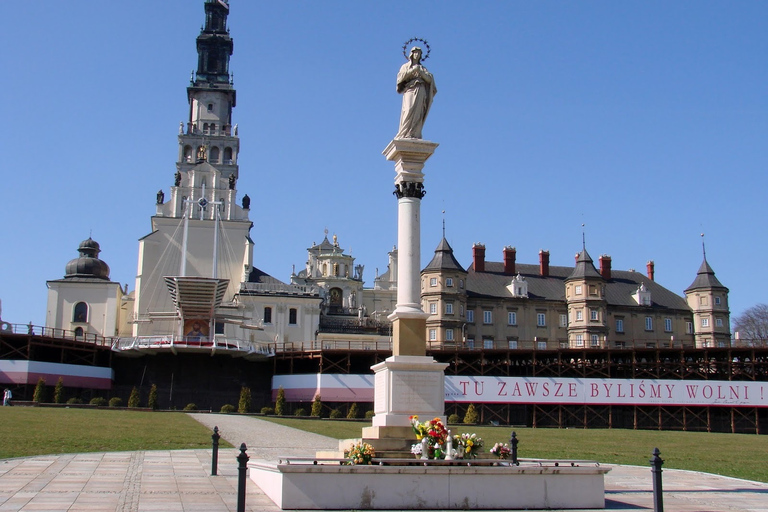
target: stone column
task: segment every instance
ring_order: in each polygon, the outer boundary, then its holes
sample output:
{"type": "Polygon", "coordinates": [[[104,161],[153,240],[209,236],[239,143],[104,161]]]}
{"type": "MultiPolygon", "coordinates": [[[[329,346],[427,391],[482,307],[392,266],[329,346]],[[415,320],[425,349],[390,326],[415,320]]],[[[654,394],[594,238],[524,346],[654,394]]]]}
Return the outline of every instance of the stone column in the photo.
{"type": "Polygon", "coordinates": [[[386,148],[383,153],[387,159],[395,163],[395,194],[398,200],[398,244],[397,301],[396,310],[388,317],[393,323],[393,355],[384,361],[372,367],[375,373],[375,389],[373,426],[362,431],[365,438],[399,438],[406,442],[412,442],[413,435],[410,429],[409,415],[419,415],[421,421],[444,416],[444,369],[448,366],[426,356],[426,315],[421,307],[420,276],[420,200],[425,196],[423,166],[439,144],[418,139],[394,139],[386,148]]]}

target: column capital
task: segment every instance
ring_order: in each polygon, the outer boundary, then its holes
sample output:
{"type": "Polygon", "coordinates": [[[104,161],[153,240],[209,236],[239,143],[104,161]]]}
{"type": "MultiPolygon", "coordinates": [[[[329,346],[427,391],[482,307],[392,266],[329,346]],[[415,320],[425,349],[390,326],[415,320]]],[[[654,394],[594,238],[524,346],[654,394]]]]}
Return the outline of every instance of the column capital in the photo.
{"type": "Polygon", "coordinates": [[[423,175],[422,170],[426,161],[430,158],[439,144],[437,143],[420,139],[393,139],[387,146],[382,153],[386,159],[394,162],[397,175],[396,181],[405,180],[418,182],[423,181],[423,175]]]}

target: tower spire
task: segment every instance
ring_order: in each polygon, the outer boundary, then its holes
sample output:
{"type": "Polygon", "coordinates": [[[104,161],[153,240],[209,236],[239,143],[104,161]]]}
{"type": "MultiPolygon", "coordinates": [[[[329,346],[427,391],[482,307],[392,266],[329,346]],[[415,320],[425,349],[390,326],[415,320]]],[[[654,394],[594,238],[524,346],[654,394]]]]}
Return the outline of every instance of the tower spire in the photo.
{"type": "Polygon", "coordinates": [[[703,257],[705,261],[706,259],[705,239],[704,241],[705,234],[703,233],[701,233],[702,247],[703,257]]]}

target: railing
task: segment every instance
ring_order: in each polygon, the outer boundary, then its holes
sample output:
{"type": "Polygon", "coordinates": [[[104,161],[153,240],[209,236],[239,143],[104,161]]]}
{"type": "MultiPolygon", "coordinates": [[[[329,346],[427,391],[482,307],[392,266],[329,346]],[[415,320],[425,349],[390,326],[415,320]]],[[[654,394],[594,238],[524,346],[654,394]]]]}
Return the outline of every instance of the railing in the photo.
{"type": "Polygon", "coordinates": [[[337,318],[325,316],[321,316],[319,326],[321,332],[331,333],[362,334],[375,334],[383,336],[391,336],[392,332],[392,323],[378,321],[368,318],[337,318]]]}
{"type": "Polygon", "coordinates": [[[307,295],[319,295],[319,288],[312,286],[279,284],[275,283],[252,283],[246,282],[241,284],[241,291],[255,292],[259,293],[270,294],[307,295]]]}
{"type": "Polygon", "coordinates": [[[19,334],[52,338],[61,339],[92,344],[99,346],[111,347],[117,338],[113,337],[107,337],[96,334],[88,333],[79,334],[74,331],[57,328],[46,327],[29,324],[13,324],[6,322],[0,322],[0,334],[8,333],[13,334],[19,334]]]}
{"type": "Polygon", "coordinates": [[[336,340],[316,340],[305,342],[289,342],[272,344],[275,353],[303,352],[307,351],[328,350],[367,350],[392,351],[392,343],[389,341],[358,341],[336,340]]]}
{"type": "Polygon", "coordinates": [[[119,338],[113,346],[114,350],[133,350],[187,348],[195,349],[224,350],[261,354],[267,356],[274,355],[274,344],[253,342],[247,340],[226,337],[218,335],[211,340],[206,338],[169,335],[161,336],[143,336],[127,338],[119,338]]]}

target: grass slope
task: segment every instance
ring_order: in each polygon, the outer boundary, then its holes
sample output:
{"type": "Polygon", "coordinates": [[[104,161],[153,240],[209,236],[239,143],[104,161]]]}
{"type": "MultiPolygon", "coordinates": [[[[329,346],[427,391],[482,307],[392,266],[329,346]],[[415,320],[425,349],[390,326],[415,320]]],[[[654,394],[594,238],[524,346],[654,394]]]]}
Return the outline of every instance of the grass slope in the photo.
{"type": "MultiPolygon", "coordinates": [[[[694,432],[608,429],[545,429],[515,428],[519,442],[519,458],[583,459],[594,460],[607,463],[648,466],[653,448],[658,447],[665,462],[664,468],[694,470],[768,483],[768,436],[759,435],[694,432]]],[[[340,439],[360,437],[362,427],[369,423],[326,420],[311,420],[268,417],[264,419],[288,426],[340,439]]],[[[485,440],[485,453],[497,442],[509,442],[512,427],[448,425],[453,435],[460,433],[476,433],[485,440]]]]}
{"type": "MultiPolygon", "coordinates": [[[[0,407],[0,458],[6,458],[50,454],[88,452],[211,448],[211,431],[185,414],[101,409],[82,409],[31,407],[0,407]]],[[[222,438],[220,447],[231,447],[222,438]]]]}

